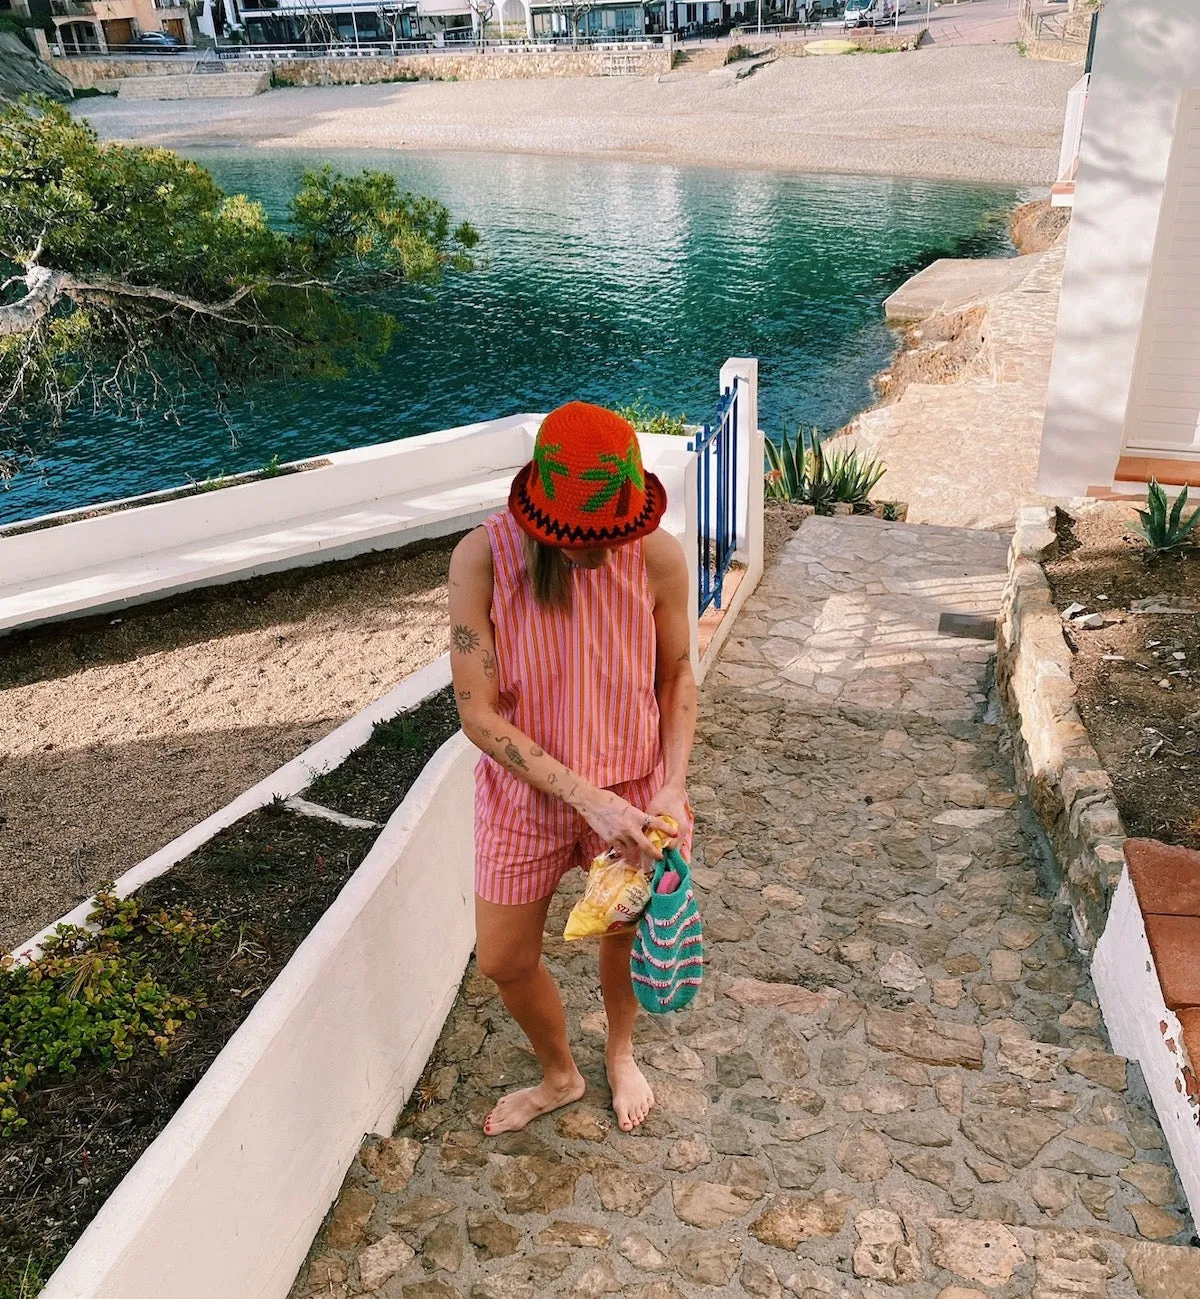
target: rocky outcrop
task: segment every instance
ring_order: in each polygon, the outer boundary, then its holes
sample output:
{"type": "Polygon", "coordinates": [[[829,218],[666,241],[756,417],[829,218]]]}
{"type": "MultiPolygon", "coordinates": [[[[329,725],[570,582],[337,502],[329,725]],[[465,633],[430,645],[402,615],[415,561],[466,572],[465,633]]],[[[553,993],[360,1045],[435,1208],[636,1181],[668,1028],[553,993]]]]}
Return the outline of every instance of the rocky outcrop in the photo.
{"type": "Polygon", "coordinates": [[[70,100],[74,95],[70,83],[44,61],[13,32],[0,30],[0,102],[17,99],[22,94],[43,94],[60,101],[70,100]]]}
{"type": "Polygon", "coordinates": [[[1049,198],[1042,198],[1019,205],[1012,214],[1009,225],[1010,237],[1020,254],[1032,254],[1042,252],[1053,246],[1070,222],[1071,207],[1052,207],[1049,198]]]}

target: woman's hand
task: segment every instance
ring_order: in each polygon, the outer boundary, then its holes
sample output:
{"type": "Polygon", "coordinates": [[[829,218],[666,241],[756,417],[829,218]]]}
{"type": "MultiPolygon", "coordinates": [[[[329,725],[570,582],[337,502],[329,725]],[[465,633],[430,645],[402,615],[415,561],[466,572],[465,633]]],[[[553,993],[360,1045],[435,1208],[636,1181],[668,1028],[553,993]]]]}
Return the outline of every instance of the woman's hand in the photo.
{"type": "Polygon", "coordinates": [[[646,833],[650,829],[657,829],[665,835],[672,834],[672,826],[656,813],[642,811],[612,791],[598,790],[577,808],[589,825],[603,841],[615,847],[628,862],[638,863],[644,855],[656,860],[661,859],[662,853],[654,848],[646,833]]]}
{"type": "Polygon", "coordinates": [[[665,816],[671,818],[680,829],[671,840],[671,846],[682,849],[684,832],[692,820],[691,810],[686,791],[682,786],[663,785],[646,808],[646,815],[659,820],[665,816]]]}

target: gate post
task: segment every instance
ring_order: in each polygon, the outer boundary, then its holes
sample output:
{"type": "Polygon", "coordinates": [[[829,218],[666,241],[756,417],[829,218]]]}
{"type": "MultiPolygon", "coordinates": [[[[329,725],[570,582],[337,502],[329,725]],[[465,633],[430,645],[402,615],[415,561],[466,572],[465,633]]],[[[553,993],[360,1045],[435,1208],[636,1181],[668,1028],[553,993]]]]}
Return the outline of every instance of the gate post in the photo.
{"type": "Polygon", "coordinates": [[[750,590],[755,586],[763,570],[764,454],[763,437],[758,425],[758,358],[730,358],[720,369],[719,387],[722,393],[738,379],[736,437],[737,441],[737,559],[746,566],[750,590]]]}

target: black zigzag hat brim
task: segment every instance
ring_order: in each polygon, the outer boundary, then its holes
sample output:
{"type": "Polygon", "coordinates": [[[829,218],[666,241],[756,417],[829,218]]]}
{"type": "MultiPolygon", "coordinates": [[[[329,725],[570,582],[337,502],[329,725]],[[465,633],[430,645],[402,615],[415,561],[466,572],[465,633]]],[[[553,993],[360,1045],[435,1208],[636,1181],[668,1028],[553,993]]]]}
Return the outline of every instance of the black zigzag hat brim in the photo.
{"type": "Polygon", "coordinates": [[[587,549],[604,548],[635,540],[656,530],[668,506],[665,488],[656,475],[645,471],[645,500],[641,511],[619,527],[599,527],[570,523],[555,518],[531,500],[527,490],[528,480],[535,466],[530,462],[515,476],[509,496],[509,508],[524,531],[535,540],[562,549],[587,549]]]}

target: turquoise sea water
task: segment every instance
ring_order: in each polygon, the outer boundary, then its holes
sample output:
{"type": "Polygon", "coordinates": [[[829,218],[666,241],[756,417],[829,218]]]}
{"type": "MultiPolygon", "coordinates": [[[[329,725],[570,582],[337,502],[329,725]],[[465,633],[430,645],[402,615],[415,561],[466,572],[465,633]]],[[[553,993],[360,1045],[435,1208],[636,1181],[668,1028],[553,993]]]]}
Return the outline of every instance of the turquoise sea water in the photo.
{"type": "Polygon", "coordinates": [[[273,456],[288,460],[526,410],[543,410],[574,397],[617,405],[638,399],[702,421],[714,405],[719,366],[730,355],[760,358],[762,427],[771,435],[802,421],[837,427],[870,402],[870,378],[887,364],[896,339],[882,319],[882,301],[900,282],[939,256],[1008,255],[1004,215],[1022,196],[1013,188],[906,179],[763,173],[521,155],[192,150],[228,190],[247,193],[281,215],[304,167],[325,161],[346,172],[368,166],[393,171],[412,190],[433,195],[482,231],[484,264],[471,274],[451,276],[430,292],[397,292],[394,305],[404,327],[381,369],[338,382],[276,385],[233,405],[229,427],[205,409],[188,411],[180,424],[77,413],[42,463],[0,494],[0,522],[263,466],[273,456]]]}

